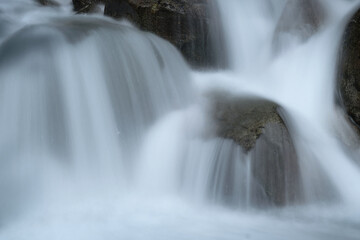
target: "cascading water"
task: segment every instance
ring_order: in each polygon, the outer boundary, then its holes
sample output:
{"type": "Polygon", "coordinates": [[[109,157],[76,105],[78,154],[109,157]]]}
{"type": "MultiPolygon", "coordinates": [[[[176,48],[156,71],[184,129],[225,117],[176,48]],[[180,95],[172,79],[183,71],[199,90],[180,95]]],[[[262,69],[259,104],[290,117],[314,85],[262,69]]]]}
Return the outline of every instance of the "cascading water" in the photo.
{"type": "Polygon", "coordinates": [[[360,189],[355,186],[360,180],[360,169],[355,160],[350,158],[337,136],[343,129],[333,127],[341,124],[333,100],[335,66],[338,43],[347,17],[359,4],[355,2],[336,0],[322,4],[324,17],[320,27],[310,28],[305,21],[299,30],[284,31],[301,17],[290,18],[282,11],[289,6],[286,1],[246,0],[217,1],[222,16],[230,66],[230,70],[214,72],[194,72],[186,65],[180,54],[171,44],[149,33],[142,32],[126,21],[117,22],[101,16],[73,16],[68,0],[56,8],[41,8],[30,0],[0,1],[0,239],[270,239],[358,239],[360,235],[360,189]],[[267,192],[259,184],[253,171],[256,154],[268,154],[260,148],[247,154],[236,142],[215,136],[209,109],[215,91],[238,97],[258,96],[278,102],[288,114],[286,119],[299,159],[301,197],[290,203],[290,189],[286,190],[282,208],[254,203],[266,198],[267,192]]]}
{"type": "MultiPolygon", "coordinates": [[[[352,6],[343,1],[336,1],[331,4],[326,3],[327,17],[324,21],[323,26],[307,41],[301,44],[299,40],[309,33],[303,29],[293,30],[286,39],[288,48],[275,55],[271,55],[274,36],[281,33],[277,32],[276,23],[280,21],[284,21],[291,26],[291,21],[299,21],[293,14],[280,19],[275,10],[269,13],[269,9],[277,9],[284,5],[281,1],[274,1],[269,3],[273,8],[264,8],[264,1],[232,1],[222,5],[224,14],[231,15],[231,9],[241,9],[248,4],[248,9],[256,7],[259,14],[263,14],[263,18],[250,28],[245,26],[246,21],[229,21],[228,39],[232,39],[229,43],[232,54],[239,64],[233,66],[238,73],[234,77],[240,80],[230,82],[235,85],[230,87],[234,91],[234,89],[244,90],[276,101],[286,108],[288,112],[292,114],[292,122],[293,132],[297,134],[296,142],[302,159],[304,179],[312,178],[311,174],[305,175],[319,163],[341,195],[344,200],[355,203],[359,202],[359,192],[351,187],[352,183],[359,181],[359,169],[355,164],[354,160],[348,158],[335,140],[330,128],[339,123],[335,122],[337,113],[333,101],[335,67],[337,48],[344,22],[340,21],[344,18],[344,12],[349,12],[352,6]],[[263,42],[251,42],[247,37],[247,35],[260,34],[256,39],[263,42]],[[244,32],[239,36],[239,32],[231,30],[243,24],[242,28],[251,33],[244,32]],[[346,178],[341,177],[339,170],[347,173],[346,178]],[[259,30],[264,27],[268,32],[259,30]],[[253,54],[247,54],[250,48],[253,54]],[[238,43],[232,42],[238,38],[238,43]]],[[[313,191],[314,182],[309,182],[304,190],[313,191]]],[[[300,3],[292,6],[299,7],[300,3]]],[[[249,15],[255,15],[252,11],[249,15]]]]}

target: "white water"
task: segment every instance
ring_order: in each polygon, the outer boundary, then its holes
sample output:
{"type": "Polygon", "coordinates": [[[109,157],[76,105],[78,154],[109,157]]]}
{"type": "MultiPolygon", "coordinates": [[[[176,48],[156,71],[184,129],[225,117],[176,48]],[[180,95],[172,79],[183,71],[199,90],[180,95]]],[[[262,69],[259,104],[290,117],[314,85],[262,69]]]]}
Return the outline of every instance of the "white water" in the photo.
{"type": "Polygon", "coordinates": [[[344,130],[333,101],[335,66],[338,45],[346,19],[359,3],[339,0],[326,3],[327,18],[323,26],[306,42],[299,41],[298,37],[291,35],[285,48],[278,54],[272,54],[272,40],[276,25],[284,6],[284,1],[248,0],[218,1],[220,10],[224,17],[224,28],[232,69],[216,72],[194,72],[187,67],[180,55],[170,44],[150,34],[141,32],[126,22],[116,22],[101,16],[72,16],[70,3],[66,0],[60,8],[41,8],[29,1],[0,1],[0,133],[0,239],[70,239],[324,239],[358,239],[360,235],[360,169],[339,136],[344,130]],[[255,209],[249,193],[252,179],[247,158],[238,146],[228,140],[214,138],[211,133],[212,126],[207,113],[208,102],[205,96],[214,91],[222,90],[239,96],[258,95],[281,103],[289,115],[288,122],[300,159],[304,183],[305,201],[301,204],[280,209],[255,209]],[[221,189],[225,180],[221,169],[228,168],[228,164],[235,169],[235,194],[230,200],[223,198],[221,189]],[[245,159],[234,166],[230,164],[232,159],[245,159]],[[219,165],[219,159],[229,159],[219,165]]]}

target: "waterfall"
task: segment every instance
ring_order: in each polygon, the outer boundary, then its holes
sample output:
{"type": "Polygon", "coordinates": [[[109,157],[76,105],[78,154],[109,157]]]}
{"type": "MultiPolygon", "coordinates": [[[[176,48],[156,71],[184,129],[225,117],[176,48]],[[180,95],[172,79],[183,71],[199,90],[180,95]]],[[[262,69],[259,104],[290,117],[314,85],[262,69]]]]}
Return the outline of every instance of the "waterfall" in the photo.
{"type": "Polygon", "coordinates": [[[127,20],[116,21],[98,14],[88,15],[73,15],[70,1],[64,0],[56,7],[42,7],[30,0],[0,1],[0,239],[140,239],[358,239],[360,222],[360,189],[356,185],[360,180],[360,168],[358,162],[349,152],[353,151],[342,142],[347,128],[335,104],[334,95],[336,62],[339,44],[347,19],[359,5],[357,1],[263,0],[213,0],[221,16],[226,47],[222,56],[228,56],[229,69],[202,71],[193,70],[173,45],[151,33],[142,31],[127,20]],[[245,149],[236,140],[219,136],[217,117],[222,121],[225,107],[236,111],[244,100],[257,107],[276,106],[280,114],[272,116],[273,122],[262,129],[267,133],[257,138],[254,148],[245,149]],[[302,7],[313,4],[310,16],[302,7]]]}
{"type": "MultiPolygon", "coordinates": [[[[256,21],[249,27],[242,27],[242,31],[250,32],[233,31],[236,27],[249,22],[242,19],[225,19],[225,24],[232,27],[228,29],[230,50],[235,57],[234,63],[242,63],[233,65],[234,71],[239,71],[234,77],[233,88],[259,95],[276,101],[286,108],[291,115],[291,126],[300,155],[304,175],[303,180],[311,179],[315,166],[318,165],[334,186],[345,201],[356,204],[359,200],[360,192],[352,188],[348,188],[352,183],[360,180],[359,169],[356,165],[354,159],[349,159],[345,152],[350,150],[343,149],[335,139],[333,125],[339,124],[333,96],[335,69],[337,50],[341,35],[339,32],[344,28],[344,14],[351,14],[352,6],[342,1],[335,1],[331,4],[326,3],[328,8],[314,10],[327,11],[327,13],[318,13],[319,16],[325,15],[319,24],[318,29],[307,32],[297,26],[299,19],[292,15],[288,16],[268,9],[282,9],[292,11],[291,8],[296,8],[297,12],[301,12],[301,4],[306,5],[312,1],[289,1],[286,6],[281,1],[267,2],[273,8],[264,8],[264,1],[233,1],[225,4],[219,3],[224,15],[232,16],[231,11],[246,11],[241,9],[257,8],[257,12],[262,13],[262,18],[249,11],[245,14],[238,14],[243,17],[251,15],[256,21]],[[285,23],[291,27],[288,34],[286,42],[274,36],[282,33],[277,26],[285,23]],[[276,40],[286,47],[279,53],[275,55],[271,54],[276,40]],[[311,34],[306,41],[301,41],[305,35],[311,34]],[[263,34],[249,39],[248,35],[263,34]],[[252,38],[262,42],[253,42],[252,38]],[[346,172],[346,178],[340,176],[346,172]],[[261,31],[262,27],[268,31],[261,31]],[[295,25],[290,21],[295,21],[295,25]]],[[[314,196],[318,190],[312,189],[316,184],[307,181],[305,190],[310,192],[309,196],[314,196]]],[[[318,182],[318,175],[314,181],[318,182]]]]}

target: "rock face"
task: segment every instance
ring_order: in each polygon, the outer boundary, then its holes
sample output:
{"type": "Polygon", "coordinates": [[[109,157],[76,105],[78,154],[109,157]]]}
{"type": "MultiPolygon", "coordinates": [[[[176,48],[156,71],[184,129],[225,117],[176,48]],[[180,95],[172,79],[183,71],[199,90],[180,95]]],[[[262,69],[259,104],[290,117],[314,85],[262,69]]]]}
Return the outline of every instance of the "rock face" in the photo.
{"type": "Polygon", "coordinates": [[[346,28],[341,45],[339,60],[338,86],[339,96],[339,102],[341,102],[351,121],[359,130],[360,122],[360,10],[358,10],[351,19],[346,28]]]}
{"type": "Polygon", "coordinates": [[[277,104],[263,99],[222,99],[215,104],[215,118],[217,125],[217,135],[223,138],[232,140],[241,146],[249,155],[251,159],[251,169],[254,181],[251,187],[251,201],[260,206],[269,205],[281,206],[296,202],[302,199],[300,172],[297,155],[290,135],[286,126],[282,118],[278,112],[280,108],[277,104]]]}
{"type": "Polygon", "coordinates": [[[226,65],[226,60],[221,31],[218,13],[213,12],[216,8],[212,7],[215,1],[201,0],[73,0],[75,12],[87,12],[98,3],[101,2],[105,4],[104,14],[116,18],[127,18],[139,26],[142,30],[152,32],[169,41],[179,49],[191,65],[197,67],[222,67],[226,65]]]}
{"type": "Polygon", "coordinates": [[[275,50],[279,49],[285,45],[286,47],[286,42],[289,37],[296,37],[300,41],[305,41],[311,37],[321,26],[325,18],[325,14],[322,7],[321,3],[317,0],[288,0],[281,15],[276,28],[273,41],[275,50]]]}
{"type": "Polygon", "coordinates": [[[116,18],[126,18],[136,23],[140,22],[139,21],[139,17],[138,14],[135,9],[134,5],[129,3],[129,1],[121,0],[108,0],[105,5],[104,14],[111,17],[116,18]]]}

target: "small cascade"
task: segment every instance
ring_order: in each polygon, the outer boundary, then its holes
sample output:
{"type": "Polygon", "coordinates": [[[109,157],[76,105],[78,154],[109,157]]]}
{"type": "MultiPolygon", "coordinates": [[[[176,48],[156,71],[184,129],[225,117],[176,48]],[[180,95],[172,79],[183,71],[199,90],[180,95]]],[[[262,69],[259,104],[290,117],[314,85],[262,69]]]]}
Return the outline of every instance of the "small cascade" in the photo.
{"type": "MultiPolygon", "coordinates": [[[[133,178],[133,171],[138,148],[148,128],[169,111],[185,107],[192,97],[189,70],[181,56],[172,45],[151,34],[145,34],[126,23],[121,24],[95,17],[66,17],[54,15],[47,22],[39,24],[37,20],[21,27],[5,38],[0,47],[0,105],[1,155],[2,161],[1,166],[2,178],[8,187],[19,193],[21,189],[15,184],[23,185],[30,193],[19,195],[18,200],[31,198],[33,188],[35,195],[56,191],[55,195],[61,195],[61,189],[71,188],[88,190],[102,188],[112,189],[113,185],[120,190],[127,189],[133,178]]],[[[12,195],[5,194],[4,203],[0,208],[3,212],[13,199],[12,195]]]]}

